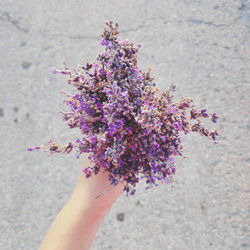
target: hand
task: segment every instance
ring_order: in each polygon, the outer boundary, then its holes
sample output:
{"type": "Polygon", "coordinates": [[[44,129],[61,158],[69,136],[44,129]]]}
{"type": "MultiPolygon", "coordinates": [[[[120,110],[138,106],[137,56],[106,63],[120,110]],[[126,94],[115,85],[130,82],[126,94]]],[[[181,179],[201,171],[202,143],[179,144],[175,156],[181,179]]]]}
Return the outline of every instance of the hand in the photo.
{"type": "MultiPolygon", "coordinates": [[[[80,176],[73,193],[71,197],[76,202],[78,202],[86,204],[92,212],[98,215],[105,215],[110,209],[115,201],[121,194],[126,183],[123,179],[115,186],[110,184],[108,177],[109,173],[102,168],[97,175],[93,174],[90,178],[86,178],[85,174],[81,171],[80,176]]],[[[86,153],[83,160],[83,165],[82,169],[88,166],[93,165],[88,158],[86,153]]]]}

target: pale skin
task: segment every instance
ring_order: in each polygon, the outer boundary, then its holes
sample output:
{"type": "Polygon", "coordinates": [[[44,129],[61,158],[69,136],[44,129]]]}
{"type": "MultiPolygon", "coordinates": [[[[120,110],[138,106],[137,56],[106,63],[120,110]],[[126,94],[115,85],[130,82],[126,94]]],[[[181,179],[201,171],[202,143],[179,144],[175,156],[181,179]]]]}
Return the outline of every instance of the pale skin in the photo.
{"type": "MultiPolygon", "coordinates": [[[[115,186],[109,184],[108,173],[102,170],[98,174],[88,178],[81,172],[75,187],[69,199],[57,216],[50,228],[39,249],[40,250],[88,250],[91,246],[97,231],[102,221],[111,208],[112,205],[121,194],[125,185],[125,181],[119,183],[115,186]],[[104,191],[108,189],[108,193],[104,191]]],[[[83,161],[83,166],[85,167],[89,166],[89,161],[86,154],[83,161]]]]}

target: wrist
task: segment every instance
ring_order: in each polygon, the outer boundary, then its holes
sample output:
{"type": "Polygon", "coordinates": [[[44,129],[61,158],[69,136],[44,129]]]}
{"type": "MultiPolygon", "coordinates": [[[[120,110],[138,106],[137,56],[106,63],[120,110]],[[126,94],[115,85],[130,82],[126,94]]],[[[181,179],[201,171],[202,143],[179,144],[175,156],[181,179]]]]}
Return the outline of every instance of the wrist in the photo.
{"type": "Polygon", "coordinates": [[[112,204],[107,196],[103,195],[95,199],[96,195],[92,192],[94,191],[88,186],[80,182],[79,181],[75,187],[75,188],[70,197],[69,202],[73,204],[83,211],[85,213],[87,212],[89,215],[100,219],[104,218],[106,214],[111,210],[112,204]]]}

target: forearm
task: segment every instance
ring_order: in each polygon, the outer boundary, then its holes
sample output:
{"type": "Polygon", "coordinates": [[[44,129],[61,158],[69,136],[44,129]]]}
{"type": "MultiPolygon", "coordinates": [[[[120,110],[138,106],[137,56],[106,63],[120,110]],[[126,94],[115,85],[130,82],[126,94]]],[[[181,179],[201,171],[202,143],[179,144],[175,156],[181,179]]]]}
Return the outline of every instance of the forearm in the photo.
{"type": "MultiPolygon", "coordinates": [[[[79,190],[77,187],[64,207],[57,216],[45,238],[39,250],[86,250],[90,248],[95,236],[101,222],[109,210],[100,210],[96,212],[88,205],[88,201],[83,199],[82,201],[78,199],[79,194],[79,190]]],[[[86,200],[86,194],[85,197],[86,200]]]]}

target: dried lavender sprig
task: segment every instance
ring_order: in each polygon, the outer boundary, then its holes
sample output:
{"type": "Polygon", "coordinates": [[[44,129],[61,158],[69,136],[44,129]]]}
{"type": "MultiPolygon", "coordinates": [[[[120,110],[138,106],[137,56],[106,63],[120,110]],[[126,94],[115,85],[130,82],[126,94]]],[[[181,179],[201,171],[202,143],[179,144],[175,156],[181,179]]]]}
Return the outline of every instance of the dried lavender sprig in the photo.
{"type": "Polygon", "coordinates": [[[202,123],[201,118],[210,118],[212,122],[216,122],[218,118],[215,113],[208,113],[206,109],[196,110],[191,98],[183,98],[177,102],[173,102],[174,83],[168,89],[160,93],[151,74],[151,68],[146,72],[142,72],[137,65],[137,54],[141,46],[118,39],[118,23],[106,22],[106,27],[102,35],[101,45],[105,47],[105,51],[98,56],[96,63],[88,63],[84,66],[79,66],[75,69],[71,70],[64,65],[64,70],[53,69],[53,73],[59,73],[68,75],[68,83],[77,89],[78,94],[63,93],[69,98],[64,101],[70,107],[71,112],[60,111],[65,121],[70,128],[79,128],[84,137],[66,145],[60,145],[49,140],[48,146],[33,147],[28,150],[43,149],[50,153],[70,153],[74,147],[78,152],[77,157],[86,152],[91,153],[89,158],[95,165],[91,167],[86,167],[83,171],[87,178],[97,173],[103,168],[109,172],[110,183],[115,186],[122,177],[127,183],[123,190],[130,194],[135,194],[137,182],[146,178],[147,188],[160,182],[169,183],[176,171],[175,164],[175,157],[179,155],[183,156],[182,151],[183,147],[180,136],[180,132],[184,133],[195,132],[215,140],[218,135],[216,130],[209,131],[202,123]]]}

